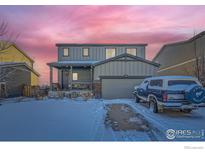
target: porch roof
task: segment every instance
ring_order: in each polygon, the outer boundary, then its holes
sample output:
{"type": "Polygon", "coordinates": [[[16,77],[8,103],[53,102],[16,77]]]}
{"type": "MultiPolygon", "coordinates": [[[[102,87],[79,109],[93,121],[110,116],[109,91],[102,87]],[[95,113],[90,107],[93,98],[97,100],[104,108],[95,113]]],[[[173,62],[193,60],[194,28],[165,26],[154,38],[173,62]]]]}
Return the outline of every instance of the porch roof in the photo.
{"type": "Polygon", "coordinates": [[[99,61],[57,61],[59,62],[55,62],[47,63],[47,65],[57,68],[67,67],[72,66],[82,67],[91,66],[99,61]]]}

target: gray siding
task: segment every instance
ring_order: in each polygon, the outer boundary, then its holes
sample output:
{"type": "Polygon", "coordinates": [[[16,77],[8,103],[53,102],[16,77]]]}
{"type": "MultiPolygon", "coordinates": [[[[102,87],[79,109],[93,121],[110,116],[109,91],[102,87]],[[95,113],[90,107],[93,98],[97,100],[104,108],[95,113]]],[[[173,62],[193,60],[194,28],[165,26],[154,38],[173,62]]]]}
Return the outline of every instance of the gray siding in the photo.
{"type": "Polygon", "coordinates": [[[58,50],[58,61],[75,60],[75,61],[80,60],[93,60],[98,61],[106,59],[106,48],[116,48],[116,55],[120,55],[121,54],[126,53],[126,48],[136,48],[137,50],[137,56],[144,58],[145,58],[145,46],[111,46],[86,46],[82,47],[70,46],[65,46],[63,47],[59,47],[58,50]],[[83,57],[82,54],[83,48],[89,48],[89,57],[83,57]],[[66,57],[63,56],[63,49],[65,48],[69,48],[69,51],[70,55],[66,57]]]}
{"type": "Polygon", "coordinates": [[[156,62],[160,63],[161,65],[160,69],[167,68],[167,67],[182,63],[192,59],[195,57],[195,47],[196,45],[197,56],[200,56],[204,54],[205,50],[205,36],[203,36],[199,38],[198,39],[191,42],[181,43],[178,44],[165,46],[165,47],[161,49],[160,54],[153,60],[156,62]]]}
{"type": "Polygon", "coordinates": [[[110,62],[100,65],[96,66],[94,69],[94,80],[99,80],[100,78],[100,76],[122,76],[126,75],[131,76],[152,76],[156,74],[158,67],[155,66],[144,62],[136,61],[110,61],[110,62]]]}
{"type": "Polygon", "coordinates": [[[158,75],[188,75],[195,76],[196,74],[195,67],[196,69],[196,63],[194,60],[195,56],[195,52],[196,50],[197,57],[201,57],[205,55],[205,35],[203,35],[195,40],[186,42],[185,43],[181,43],[165,46],[165,47],[161,49],[160,53],[154,59],[154,61],[160,63],[161,65],[159,69],[158,75]]]}

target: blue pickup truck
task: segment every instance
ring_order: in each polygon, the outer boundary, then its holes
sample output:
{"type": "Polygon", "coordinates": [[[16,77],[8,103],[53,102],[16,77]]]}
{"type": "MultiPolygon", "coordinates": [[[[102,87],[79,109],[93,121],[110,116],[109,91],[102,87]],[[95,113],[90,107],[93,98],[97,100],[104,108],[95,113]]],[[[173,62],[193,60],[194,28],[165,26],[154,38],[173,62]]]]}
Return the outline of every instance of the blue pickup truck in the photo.
{"type": "Polygon", "coordinates": [[[135,86],[134,89],[133,93],[136,99],[137,103],[141,101],[144,102],[148,102],[150,107],[155,114],[159,111],[163,111],[163,109],[178,109],[184,112],[188,113],[197,108],[204,106],[205,100],[205,90],[197,78],[189,76],[157,76],[159,77],[154,77],[146,78],[139,86],[135,86]]]}

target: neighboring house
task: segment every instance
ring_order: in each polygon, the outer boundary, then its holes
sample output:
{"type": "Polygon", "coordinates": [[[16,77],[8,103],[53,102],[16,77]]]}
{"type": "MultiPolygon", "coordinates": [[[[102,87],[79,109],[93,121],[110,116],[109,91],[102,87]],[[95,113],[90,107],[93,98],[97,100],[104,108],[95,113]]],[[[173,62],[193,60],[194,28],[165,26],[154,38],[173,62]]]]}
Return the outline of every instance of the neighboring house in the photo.
{"type": "Polygon", "coordinates": [[[160,63],[160,67],[158,71],[158,75],[187,75],[199,77],[203,74],[204,70],[204,62],[205,44],[205,32],[202,32],[197,35],[187,40],[169,44],[164,45],[159,52],[155,57],[153,60],[155,62],[160,63]]]}
{"type": "Polygon", "coordinates": [[[149,61],[145,59],[145,48],[147,44],[55,44],[58,48],[58,61],[49,63],[48,64],[50,67],[50,83],[52,86],[53,80],[53,67],[58,69],[58,82],[62,90],[81,89],[88,89],[93,90],[95,96],[105,98],[121,98],[132,97],[132,91],[135,85],[139,84],[144,78],[155,75],[159,66],[159,64],[149,61]]]}
{"type": "Polygon", "coordinates": [[[10,97],[21,96],[22,94],[23,87],[24,85],[35,86],[39,84],[38,82],[39,74],[34,70],[33,65],[34,61],[24,52],[18,48],[15,44],[10,44],[8,47],[3,50],[0,50],[0,97],[10,97]]]}

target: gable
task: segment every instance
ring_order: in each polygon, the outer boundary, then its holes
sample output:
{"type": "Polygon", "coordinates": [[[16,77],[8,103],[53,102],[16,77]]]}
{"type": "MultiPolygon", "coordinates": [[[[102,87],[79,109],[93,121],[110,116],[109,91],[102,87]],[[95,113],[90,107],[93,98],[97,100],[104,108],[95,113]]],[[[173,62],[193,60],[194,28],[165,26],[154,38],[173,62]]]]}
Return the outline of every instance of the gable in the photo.
{"type": "Polygon", "coordinates": [[[132,60],[127,61],[113,60],[114,61],[110,61],[101,65],[98,65],[94,67],[94,80],[99,80],[100,78],[100,76],[151,76],[155,75],[158,69],[159,68],[155,66],[141,61],[132,60]]]}
{"type": "Polygon", "coordinates": [[[140,57],[131,55],[126,53],[120,55],[104,60],[100,61],[94,64],[94,66],[102,65],[103,64],[113,61],[138,61],[152,65],[156,67],[159,67],[159,64],[145,59],[140,57]]]}
{"type": "Polygon", "coordinates": [[[5,49],[0,51],[0,62],[23,62],[27,63],[30,67],[34,67],[32,66],[33,64],[33,60],[27,56],[24,52],[18,49],[15,45],[13,45],[9,46],[9,47],[5,49]]]}
{"type": "Polygon", "coordinates": [[[122,57],[117,59],[114,61],[119,61],[124,60],[122,61],[131,60],[136,60],[134,58],[130,57],[122,57]]]}

